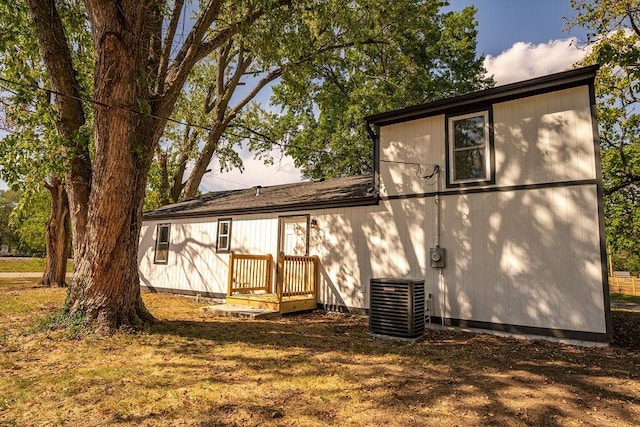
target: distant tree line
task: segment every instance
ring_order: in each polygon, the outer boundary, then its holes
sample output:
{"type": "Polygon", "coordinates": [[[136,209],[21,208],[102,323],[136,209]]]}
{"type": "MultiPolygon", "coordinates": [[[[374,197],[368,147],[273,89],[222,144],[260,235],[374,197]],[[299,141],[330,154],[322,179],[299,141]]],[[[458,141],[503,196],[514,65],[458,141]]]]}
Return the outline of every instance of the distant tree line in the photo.
{"type": "Polygon", "coordinates": [[[4,256],[8,255],[45,256],[45,226],[48,219],[50,202],[47,192],[37,192],[27,205],[20,205],[20,192],[9,190],[0,190],[0,255],[4,256]]]}

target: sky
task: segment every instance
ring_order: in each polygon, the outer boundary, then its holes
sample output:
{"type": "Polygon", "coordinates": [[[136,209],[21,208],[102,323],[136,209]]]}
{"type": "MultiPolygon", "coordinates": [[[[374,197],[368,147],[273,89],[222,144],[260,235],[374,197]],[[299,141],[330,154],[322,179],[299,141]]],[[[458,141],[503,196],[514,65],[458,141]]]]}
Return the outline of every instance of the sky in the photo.
{"type": "MultiPolygon", "coordinates": [[[[569,7],[569,0],[450,0],[450,9],[459,10],[469,5],[474,5],[477,10],[476,16],[478,23],[477,50],[479,55],[485,55],[484,65],[489,74],[494,76],[497,86],[562,71],[569,69],[585,55],[584,46],[585,31],[575,27],[568,32],[564,31],[566,24],[566,18],[572,18],[576,13],[569,7]]],[[[273,152],[275,163],[266,167],[261,160],[253,159],[250,153],[242,153],[244,164],[244,173],[237,170],[221,173],[215,159],[210,166],[211,172],[206,174],[200,188],[203,192],[232,189],[246,188],[258,185],[264,186],[301,181],[301,174],[295,167],[291,158],[282,156],[277,152],[273,152]]],[[[260,99],[268,100],[269,94],[261,94],[260,99]]],[[[5,189],[6,185],[0,180],[0,189],[5,189]]]]}

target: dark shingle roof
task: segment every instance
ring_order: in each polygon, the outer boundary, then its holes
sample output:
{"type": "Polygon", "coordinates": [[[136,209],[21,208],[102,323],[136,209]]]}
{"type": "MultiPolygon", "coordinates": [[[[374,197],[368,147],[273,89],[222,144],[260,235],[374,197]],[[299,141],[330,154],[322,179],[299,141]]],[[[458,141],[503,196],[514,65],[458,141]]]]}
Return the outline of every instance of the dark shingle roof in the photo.
{"type": "Polygon", "coordinates": [[[372,176],[358,176],[354,177],[337,178],[324,181],[316,181],[261,187],[258,193],[255,187],[249,189],[211,192],[195,198],[162,207],[144,214],[144,219],[158,219],[180,217],[219,216],[226,215],[315,209],[346,206],[355,206],[377,203],[377,196],[374,192],[372,176]]]}

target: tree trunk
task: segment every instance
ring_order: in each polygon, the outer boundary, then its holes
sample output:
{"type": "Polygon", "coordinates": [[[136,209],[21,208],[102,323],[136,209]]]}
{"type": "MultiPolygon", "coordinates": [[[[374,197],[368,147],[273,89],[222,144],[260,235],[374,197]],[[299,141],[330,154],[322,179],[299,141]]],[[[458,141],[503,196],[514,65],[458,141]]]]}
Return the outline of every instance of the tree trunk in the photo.
{"type": "MultiPolygon", "coordinates": [[[[91,180],[91,165],[88,138],[81,136],[79,131],[85,123],[80,91],[62,21],[55,4],[55,0],[27,0],[31,18],[35,26],[41,53],[44,60],[52,89],[58,93],[70,96],[55,96],[55,103],[58,116],[56,122],[57,131],[64,140],[64,151],[66,167],[65,181],[71,217],[72,240],[74,247],[74,256],[77,260],[83,256],[83,243],[86,228],[87,214],[91,180]]],[[[55,241],[49,244],[56,245],[55,241]]]]}
{"type": "Polygon", "coordinates": [[[110,4],[88,1],[88,7],[93,29],[96,58],[94,79],[95,119],[95,156],[87,221],[86,236],[82,244],[82,256],[79,260],[70,289],[66,308],[69,316],[80,315],[95,323],[96,333],[109,334],[122,327],[137,327],[154,320],[143,304],[140,292],[137,259],[137,252],[142,216],[142,205],[157,124],[152,117],[137,113],[140,100],[146,98],[137,79],[144,79],[143,71],[145,50],[143,33],[146,2],[128,1],[110,4]]]}
{"type": "Polygon", "coordinates": [[[43,276],[41,280],[41,285],[48,287],[54,286],[59,287],[66,286],[66,272],[70,225],[69,214],[69,204],[67,194],[63,184],[58,180],[54,180],[47,188],[51,195],[51,210],[49,219],[46,225],[46,251],[45,268],[43,276]]]}

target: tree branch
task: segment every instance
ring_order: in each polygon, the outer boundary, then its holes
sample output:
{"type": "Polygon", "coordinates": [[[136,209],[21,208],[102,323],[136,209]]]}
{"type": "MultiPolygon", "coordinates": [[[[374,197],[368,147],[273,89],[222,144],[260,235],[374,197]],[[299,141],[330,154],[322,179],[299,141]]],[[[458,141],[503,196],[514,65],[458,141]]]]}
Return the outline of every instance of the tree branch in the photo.
{"type": "Polygon", "coordinates": [[[165,80],[172,48],[177,28],[184,4],[184,0],[176,0],[172,14],[162,45],[162,52],[159,63],[157,81],[156,93],[160,94],[164,91],[165,80]]]}

